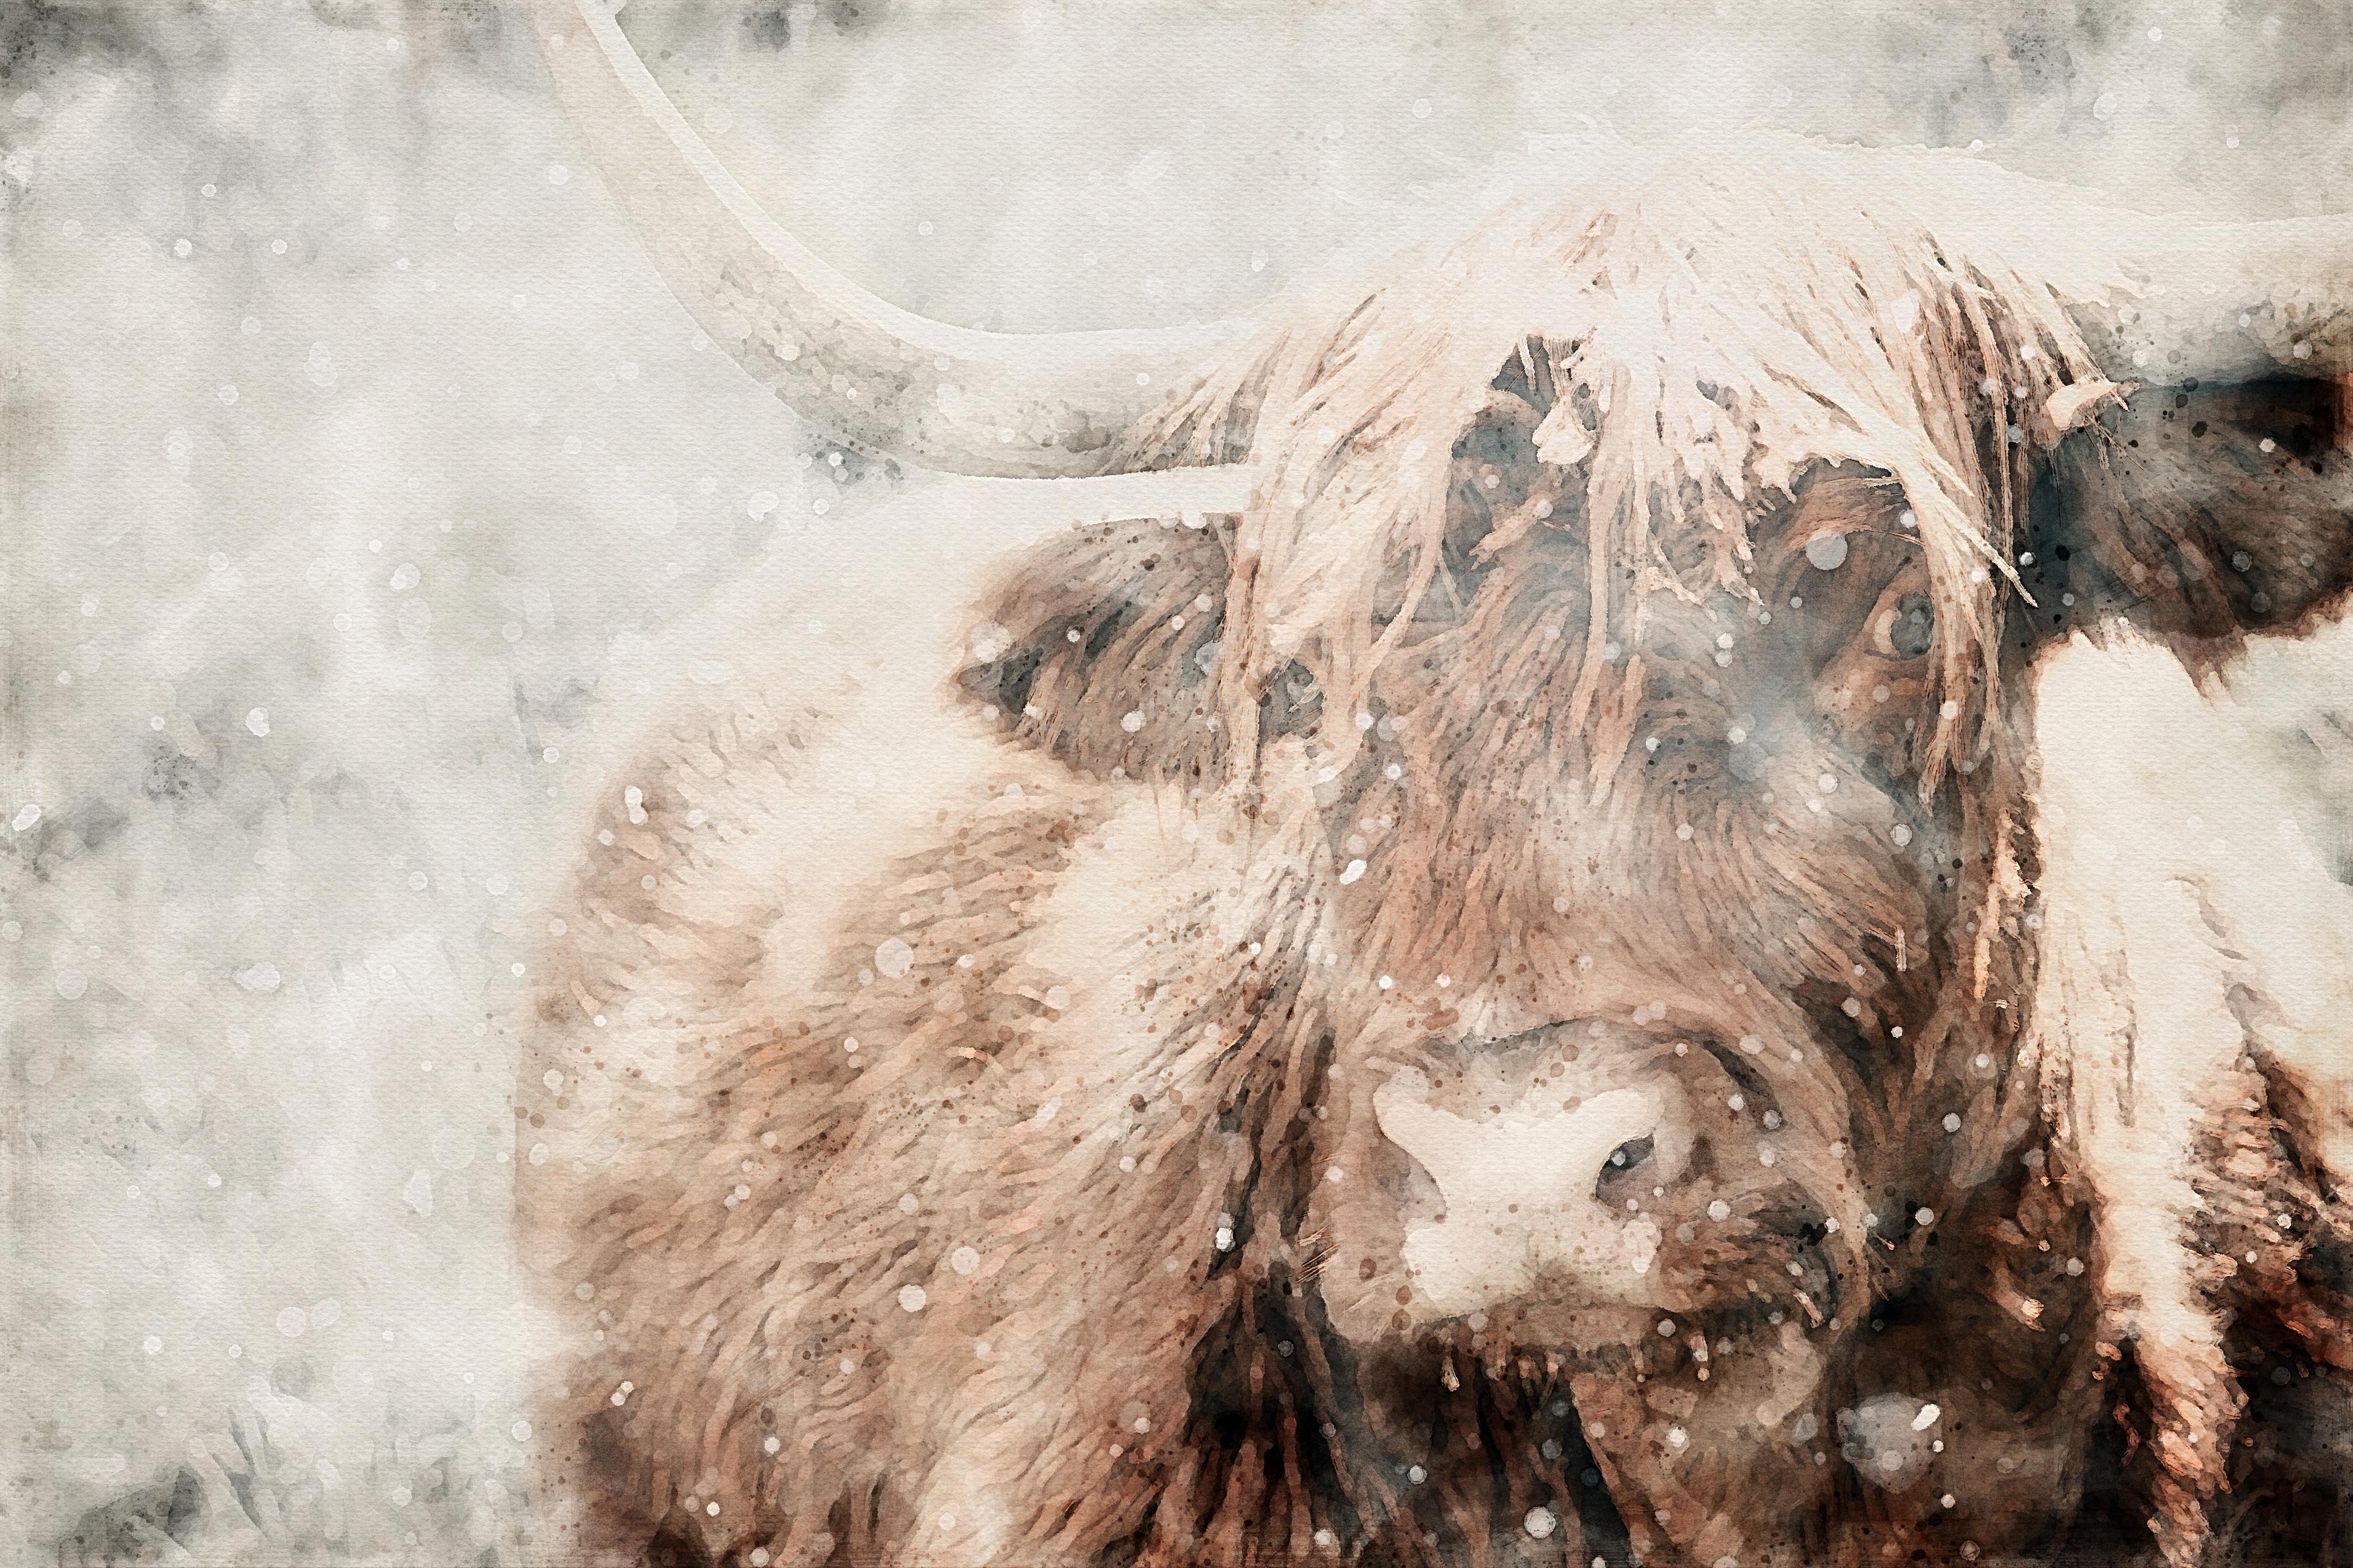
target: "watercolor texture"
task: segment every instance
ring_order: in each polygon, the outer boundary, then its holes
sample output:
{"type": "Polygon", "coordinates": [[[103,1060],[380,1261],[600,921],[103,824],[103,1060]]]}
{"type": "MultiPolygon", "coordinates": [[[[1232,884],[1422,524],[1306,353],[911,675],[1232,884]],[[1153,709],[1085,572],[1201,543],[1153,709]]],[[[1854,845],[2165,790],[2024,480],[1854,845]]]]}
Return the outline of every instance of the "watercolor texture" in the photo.
{"type": "Polygon", "coordinates": [[[1424,1568],[2353,1565],[2353,16],[2328,4],[1686,4],[586,0],[0,4],[1,1022],[6,1226],[0,1559],[29,1563],[719,1568],[1412,1564],[1424,1568]]]}

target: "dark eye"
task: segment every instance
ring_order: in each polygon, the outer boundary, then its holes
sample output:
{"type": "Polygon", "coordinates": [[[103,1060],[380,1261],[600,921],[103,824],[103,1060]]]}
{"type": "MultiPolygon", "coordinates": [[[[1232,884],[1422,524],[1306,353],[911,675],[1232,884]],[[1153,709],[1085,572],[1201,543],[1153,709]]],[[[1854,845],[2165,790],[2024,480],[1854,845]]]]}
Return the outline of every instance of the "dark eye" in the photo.
{"type": "Polygon", "coordinates": [[[1653,1148],[1653,1141],[1649,1135],[1620,1144],[1608,1157],[1600,1173],[1600,1177],[1605,1183],[1639,1166],[1650,1158],[1653,1148]]]}
{"type": "Polygon", "coordinates": [[[1880,653],[1890,658],[1907,660],[1926,656],[1932,643],[1935,623],[1933,608],[1926,595],[1915,592],[1903,594],[1892,607],[1881,610],[1873,630],[1880,653]]]}

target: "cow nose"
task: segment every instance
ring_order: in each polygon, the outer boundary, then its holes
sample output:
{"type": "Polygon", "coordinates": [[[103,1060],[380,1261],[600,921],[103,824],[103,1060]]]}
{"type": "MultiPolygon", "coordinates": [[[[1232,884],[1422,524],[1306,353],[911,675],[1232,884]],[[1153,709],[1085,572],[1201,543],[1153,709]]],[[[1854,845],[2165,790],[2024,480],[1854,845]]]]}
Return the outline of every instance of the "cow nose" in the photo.
{"type": "Polygon", "coordinates": [[[1648,1089],[1622,1089],[1598,1095],[1572,1110],[1531,1104],[1532,1096],[1489,1120],[1474,1121],[1431,1105],[1428,1079],[1411,1070],[1392,1077],[1374,1096],[1374,1108],[1382,1133],[1423,1166],[1444,1194],[1450,1213],[1515,1203],[1526,1207],[1557,1206],[1592,1197],[1598,1179],[1635,1163],[1659,1127],[1661,1107],[1657,1096],[1648,1089]]]}
{"type": "Polygon", "coordinates": [[[1609,1175],[1634,1168],[1645,1160],[1663,1121],[1659,1094],[1648,1088],[1620,1088],[1591,1097],[1571,1109],[1530,1093],[1499,1112],[1476,1120],[1430,1103],[1429,1081],[1416,1070],[1396,1074],[1374,1094],[1373,1106],[1381,1133],[1426,1170],[1443,1197],[1443,1213],[1408,1228],[1401,1251],[1427,1310],[1444,1316],[1466,1313],[1525,1295],[1547,1277],[1565,1278],[1598,1299],[1622,1299],[1639,1294],[1662,1237],[1654,1223],[1614,1210],[1603,1196],[1609,1175]]]}

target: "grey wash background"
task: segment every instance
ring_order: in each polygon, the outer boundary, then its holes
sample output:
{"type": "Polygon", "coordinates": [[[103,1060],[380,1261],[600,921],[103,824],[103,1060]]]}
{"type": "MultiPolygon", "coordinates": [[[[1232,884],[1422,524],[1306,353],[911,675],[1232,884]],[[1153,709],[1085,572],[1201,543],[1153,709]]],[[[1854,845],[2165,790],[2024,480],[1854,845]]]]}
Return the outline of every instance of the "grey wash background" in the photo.
{"type": "MultiPolygon", "coordinates": [[[[0,497],[0,966],[7,1256],[0,1275],[0,1560],[34,1560],[83,1511],[241,1436],[293,1539],[341,1542],[353,1555],[443,1563],[515,1547],[526,1511],[521,1316],[508,1244],[511,1032],[548,896],[647,703],[679,677],[676,629],[765,608],[818,659],[888,634],[890,574],[927,550],[977,549],[949,491],[829,447],[706,345],[654,275],[560,121],[521,17],[462,0],[64,5],[0,4],[5,495],[0,497]]],[[[1841,139],[1954,145],[2166,209],[2257,217],[2338,207],[2353,189],[2353,23],[2336,4],[1365,5],[1255,4],[712,4],[626,12],[638,47],[738,174],[821,254],[894,301],[951,321],[1011,331],[1172,322],[1278,310],[1285,295],[1454,222],[1513,184],[1572,179],[1595,142],[1787,127],[1841,139]]],[[[2249,745],[2272,748],[2340,858],[2342,639],[2266,657],[2242,681],[2249,745]]]]}

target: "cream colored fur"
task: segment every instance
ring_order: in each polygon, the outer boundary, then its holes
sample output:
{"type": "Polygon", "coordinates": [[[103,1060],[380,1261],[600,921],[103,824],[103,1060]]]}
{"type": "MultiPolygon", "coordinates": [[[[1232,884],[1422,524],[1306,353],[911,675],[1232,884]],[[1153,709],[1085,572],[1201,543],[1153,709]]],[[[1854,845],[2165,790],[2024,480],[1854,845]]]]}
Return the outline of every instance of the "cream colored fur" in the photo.
{"type": "Polygon", "coordinates": [[[2300,1248],[2294,1215],[2243,1254],[2219,1253],[2210,1236],[2221,1217],[2201,1184],[2260,1206],[2272,1171],[2247,1148],[2213,1170],[2211,1137],[2237,1113],[2266,1114],[2264,1071],[2284,1076],[2321,1115],[2316,1152],[2328,1177],[2342,1181],[2353,1149],[2353,892],[2331,877],[2292,808],[2283,778],[2223,689],[2201,692],[2175,656],[2116,626],[2101,648],[2080,637],[2050,657],[2040,675],[2038,726],[2043,952],[2036,1014],[2043,1032],[2045,1085],[2054,1120],[2097,1194],[2106,1331],[2130,1340],[2157,1404],[2158,1457],[2179,1492],[2160,1500],[2159,1536],[2178,1561],[2198,1550],[2201,1506],[2223,1477],[2221,1453],[2242,1402],[2221,1349],[2229,1318],[2218,1300],[2223,1283],[2270,1248],[2300,1248]]]}

